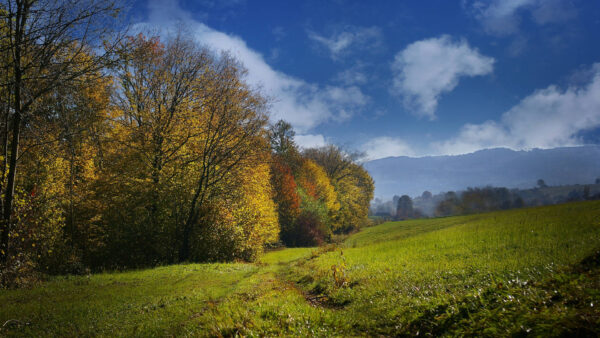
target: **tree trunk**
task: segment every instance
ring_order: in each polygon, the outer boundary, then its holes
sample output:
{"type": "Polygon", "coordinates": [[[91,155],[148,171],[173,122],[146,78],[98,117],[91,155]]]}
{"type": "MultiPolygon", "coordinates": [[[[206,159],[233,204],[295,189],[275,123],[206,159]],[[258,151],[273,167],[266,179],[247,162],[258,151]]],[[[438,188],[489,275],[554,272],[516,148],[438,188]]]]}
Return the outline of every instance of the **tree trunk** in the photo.
{"type": "Polygon", "coordinates": [[[179,252],[179,261],[182,262],[188,261],[190,256],[190,243],[189,238],[191,235],[191,227],[186,223],[184,227],[183,234],[182,245],[179,252]]]}
{"type": "Polygon", "coordinates": [[[203,181],[204,183],[204,178],[205,177],[201,176],[199,184],[191,202],[189,213],[186,221],[184,225],[182,237],[182,245],[179,252],[179,259],[181,262],[186,261],[190,258],[190,237],[192,232],[193,224],[197,222],[198,216],[198,205],[201,205],[203,200],[203,195],[201,198],[202,186],[203,181]]]}
{"type": "Polygon", "coordinates": [[[189,260],[190,254],[190,238],[192,230],[192,224],[196,221],[197,217],[196,206],[195,208],[197,198],[195,195],[190,212],[184,225],[182,237],[182,245],[179,251],[179,261],[182,262],[189,260]]]}
{"type": "Polygon", "coordinates": [[[8,236],[10,229],[14,195],[14,191],[19,147],[21,120],[21,116],[19,100],[19,90],[15,90],[15,107],[16,107],[14,116],[12,132],[11,152],[10,156],[7,183],[5,194],[4,207],[2,223],[2,232],[0,242],[4,253],[0,256],[1,261],[5,261],[8,253],[8,248],[9,240],[8,236]]]}
{"type": "MultiPolygon", "coordinates": [[[[5,190],[4,208],[2,218],[2,230],[0,233],[0,262],[6,261],[9,247],[9,234],[11,226],[11,219],[13,206],[14,192],[20,137],[20,131],[23,111],[21,94],[22,80],[22,71],[21,64],[23,36],[30,8],[33,4],[26,2],[16,1],[16,8],[14,25],[14,40],[12,41],[14,82],[13,86],[14,102],[14,115],[12,129],[12,139],[10,147],[11,152],[8,167],[8,171],[7,184],[5,190]]],[[[12,29],[12,22],[10,26],[12,29]]]]}
{"type": "MultiPolygon", "coordinates": [[[[0,192],[3,192],[4,183],[6,176],[6,171],[8,163],[8,149],[9,127],[9,117],[11,100],[10,99],[11,94],[9,92],[7,95],[7,101],[4,106],[2,132],[2,169],[0,173],[0,192]]],[[[0,263],[5,261],[6,256],[8,247],[8,236],[9,230],[8,225],[3,222],[0,222],[0,263]]],[[[4,210],[4,202],[0,197],[0,213],[4,210]]]]}

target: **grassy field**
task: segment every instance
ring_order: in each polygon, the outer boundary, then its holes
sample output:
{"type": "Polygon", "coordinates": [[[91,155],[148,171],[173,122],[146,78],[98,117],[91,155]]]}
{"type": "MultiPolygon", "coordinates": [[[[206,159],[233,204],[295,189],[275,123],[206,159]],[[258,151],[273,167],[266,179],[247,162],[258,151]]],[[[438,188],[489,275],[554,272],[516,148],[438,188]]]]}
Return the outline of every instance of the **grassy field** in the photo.
{"type": "Polygon", "coordinates": [[[582,335],[597,336],[600,331],[600,202],[596,201],[457,217],[385,223],[350,236],[341,245],[318,248],[285,249],[268,253],[257,264],[200,264],[178,265],[130,272],[54,278],[36,288],[27,290],[0,290],[0,336],[99,336],[204,335],[210,336],[253,335],[497,335],[582,335]]]}

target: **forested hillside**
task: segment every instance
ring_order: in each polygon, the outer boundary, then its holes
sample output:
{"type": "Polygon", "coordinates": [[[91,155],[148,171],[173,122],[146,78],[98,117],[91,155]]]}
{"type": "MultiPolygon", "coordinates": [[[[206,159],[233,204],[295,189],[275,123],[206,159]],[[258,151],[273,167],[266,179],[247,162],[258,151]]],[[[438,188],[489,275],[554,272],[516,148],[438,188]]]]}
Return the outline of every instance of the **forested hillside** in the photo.
{"type": "Polygon", "coordinates": [[[0,151],[0,211],[0,285],[9,287],[26,285],[37,280],[41,273],[82,273],[88,270],[119,269],[189,261],[254,261],[268,245],[313,245],[329,241],[333,233],[350,232],[366,221],[368,205],[373,193],[373,181],[352,155],[331,146],[301,152],[293,141],[294,131],[284,120],[270,126],[269,100],[245,82],[245,67],[229,54],[219,54],[188,39],[183,31],[162,39],[149,34],[122,33],[119,23],[119,2],[106,0],[54,1],[3,1],[0,6],[0,66],[0,151]]]}

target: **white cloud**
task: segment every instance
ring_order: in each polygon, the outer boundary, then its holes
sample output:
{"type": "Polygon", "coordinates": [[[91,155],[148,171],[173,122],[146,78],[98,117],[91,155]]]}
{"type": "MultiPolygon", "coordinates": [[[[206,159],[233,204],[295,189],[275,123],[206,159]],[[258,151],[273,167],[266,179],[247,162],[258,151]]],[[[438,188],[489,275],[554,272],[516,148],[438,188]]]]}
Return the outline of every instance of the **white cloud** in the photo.
{"type": "Polygon", "coordinates": [[[464,7],[481,23],[485,31],[490,34],[501,36],[516,34],[519,30],[522,19],[526,14],[530,14],[532,21],[539,25],[564,22],[573,18],[577,15],[576,10],[572,4],[565,0],[494,0],[485,2],[478,0],[469,0],[463,2],[464,7]]]}
{"type": "Polygon", "coordinates": [[[149,16],[148,21],[137,26],[158,29],[164,32],[175,28],[180,23],[191,33],[198,42],[217,50],[226,50],[242,62],[249,72],[245,81],[254,86],[261,87],[264,94],[273,99],[271,106],[271,120],[283,119],[289,122],[301,133],[305,133],[315,126],[330,121],[339,121],[349,118],[369,100],[358,87],[351,87],[319,86],[291,76],[276,70],[267,64],[263,55],[249,47],[240,37],[215,30],[200,22],[193,19],[189,13],[181,9],[176,0],[151,0],[149,4],[149,16]]]}
{"type": "Polygon", "coordinates": [[[600,63],[595,63],[589,71],[588,82],[581,86],[570,86],[563,90],[554,85],[534,92],[502,115],[501,122],[490,121],[480,124],[468,124],[464,126],[456,137],[445,142],[438,143],[433,145],[434,149],[440,154],[461,154],[484,148],[499,147],[506,147],[514,149],[549,148],[564,146],[580,145],[584,143],[579,136],[581,132],[595,129],[600,127],[600,63]]]}
{"type": "Polygon", "coordinates": [[[323,135],[317,134],[316,135],[310,134],[306,134],[304,135],[295,135],[294,140],[298,146],[302,148],[306,148],[321,147],[326,145],[327,143],[323,135]]]}
{"type": "Polygon", "coordinates": [[[365,27],[345,26],[342,31],[337,31],[329,37],[320,35],[313,31],[308,31],[308,37],[312,40],[325,47],[328,51],[332,59],[336,60],[345,55],[349,54],[353,51],[371,49],[371,50],[380,48],[382,44],[382,37],[381,30],[377,27],[365,27]]]}
{"type": "Polygon", "coordinates": [[[404,141],[402,139],[384,136],[371,139],[362,146],[361,150],[365,152],[368,160],[372,160],[394,156],[415,156],[415,154],[411,147],[404,141]]]}
{"type": "Polygon", "coordinates": [[[396,54],[392,67],[394,75],[394,83],[392,92],[397,95],[403,96],[405,105],[417,115],[434,119],[436,110],[441,94],[452,91],[458,84],[460,78],[490,74],[493,70],[494,59],[480,54],[478,50],[470,47],[465,40],[454,41],[451,37],[445,35],[438,38],[432,38],[415,42],[409,45],[402,51],[396,54]]]}
{"type": "Polygon", "coordinates": [[[485,123],[479,124],[467,124],[461,128],[458,136],[449,140],[443,142],[433,143],[432,147],[435,154],[442,155],[453,155],[469,153],[482,149],[488,148],[507,147],[511,142],[509,133],[504,126],[493,121],[486,121],[485,123]]]}
{"type": "Polygon", "coordinates": [[[336,75],[335,80],[346,85],[360,85],[364,84],[368,82],[368,77],[366,72],[365,67],[362,63],[359,63],[343,71],[342,71],[336,75]]]}

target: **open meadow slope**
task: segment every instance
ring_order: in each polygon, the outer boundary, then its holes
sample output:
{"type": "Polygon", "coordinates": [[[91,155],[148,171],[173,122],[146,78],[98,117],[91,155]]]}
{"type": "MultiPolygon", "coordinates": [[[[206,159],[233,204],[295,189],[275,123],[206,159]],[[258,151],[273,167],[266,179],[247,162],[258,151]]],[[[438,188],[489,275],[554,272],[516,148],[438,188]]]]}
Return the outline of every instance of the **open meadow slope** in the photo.
{"type": "Polygon", "coordinates": [[[56,277],[32,289],[0,290],[0,336],[63,336],[236,335],[451,335],[550,335],[573,334],[593,336],[600,334],[600,201],[593,201],[464,216],[388,223],[364,229],[336,246],[285,249],[268,253],[257,264],[199,264],[177,265],[144,270],[83,276],[56,277]]]}

